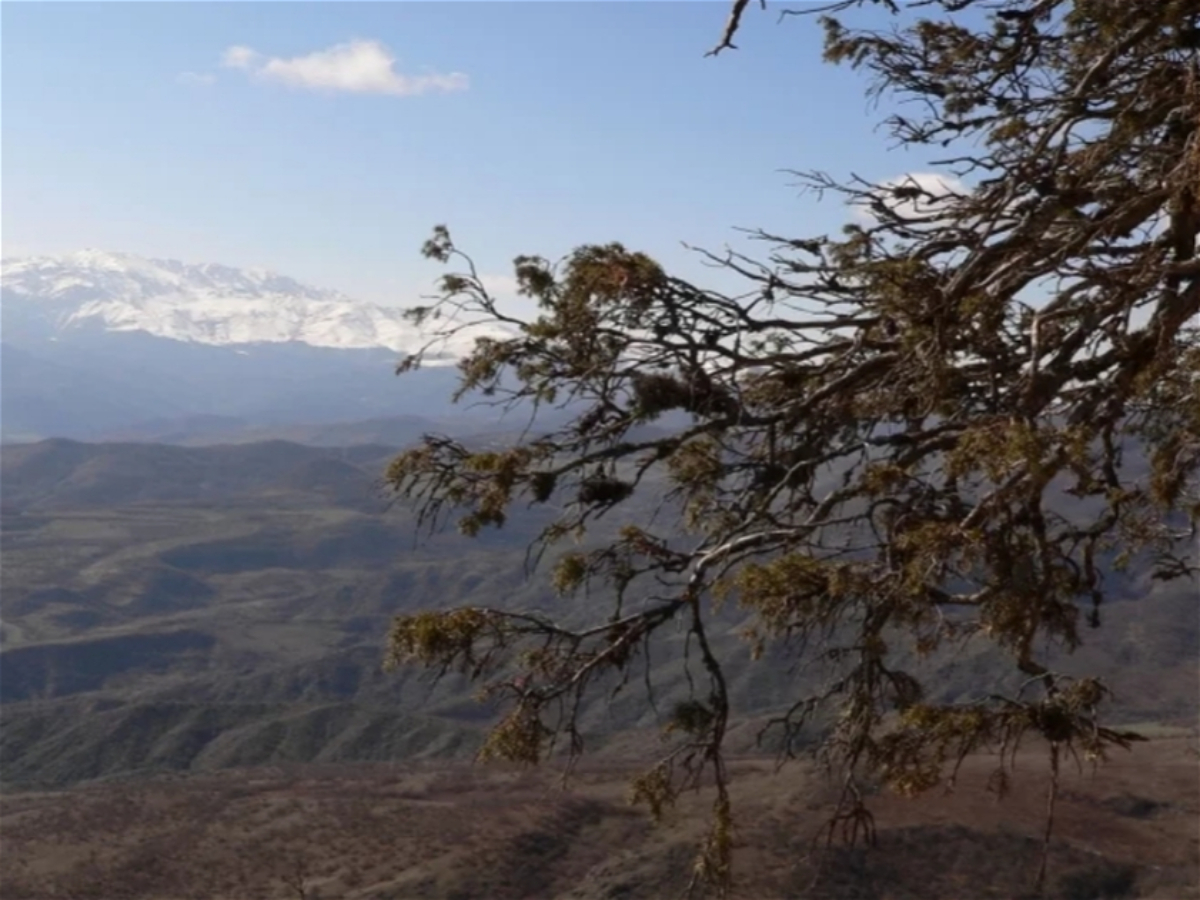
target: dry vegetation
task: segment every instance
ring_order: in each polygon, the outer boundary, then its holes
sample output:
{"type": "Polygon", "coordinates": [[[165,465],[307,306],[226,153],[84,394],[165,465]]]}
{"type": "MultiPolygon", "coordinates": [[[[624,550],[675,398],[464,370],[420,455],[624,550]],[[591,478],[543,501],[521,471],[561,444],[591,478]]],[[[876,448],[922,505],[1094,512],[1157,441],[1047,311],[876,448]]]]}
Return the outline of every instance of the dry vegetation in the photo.
{"type": "MultiPolygon", "coordinates": [[[[562,792],[550,771],[529,772],[501,767],[393,766],[249,770],[199,777],[94,785],[63,792],[13,794],[5,797],[0,825],[5,865],[0,891],[5,900],[89,898],[144,900],[315,900],[418,900],[549,898],[577,899],[674,897],[687,875],[710,799],[689,794],[661,827],[625,803],[630,764],[612,760],[580,769],[569,792],[562,792]]],[[[1035,765],[1022,772],[1012,794],[999,803],[982,789],[995,760],[981,756],[967,762],[958,791],[907,802],[883,792],[873,798],[879,839],[875,847],[831,845],[820,873],[820,830],[837,792],[813,770],[799,763],[777,775],[771,760],[743,756],[733,763],[735,797],[741,810],[735,857],[738,897],[906,900],[1026,897],[1039,854],[1044,808],[1044,775],[1035,765]]],[[[1072,770],[1063,778],[1047,895],[1062,900],[1139,897],[1173,900],[1199,896],[1197,741],[1174,733],[1124,753],[1096,775],[1072,770]]]]}
{"type": "MultiPolygon", "coordinates": [[[[754,655],[776,649],[837,669],[828,685],[786,684],[785,739],[828,710],[825,749],[844,767],[844,811],[866,818],[862,786],[877,778],[904,795],[939,789],[946,760],[1033,734],[1047,741],[1050,767],[1074,752],[1095,758],[1136,738],[1113,728],[1110,676],[1131,667],[1113,657],[1069,671],[1050,647],[1074,651],[1104,624],[1114,574],[1137,560],[1167,582],[1195,574],[1200,472],[1200,0],[831,0],[782,10],[782,16],[817,17],[825,61],[859,72],[888,152],[903,151],[920,172],[878,181],[885,171],[795,171],[799,187],[858,212],[828,232],[750,229],[759,249],[700,251],[699,262],[722,269],[736,289],[692,282],[622,241],[582,244],[558,259],[532,252],[515,258],[511,274],[530,305],[516,311],[496,297],[446,225],[436,225],[422,253],[450,267],[429,305],[409,310],[414,323],[439,321],[447,339],[482,321],[508,334],[478,341],[461,362],[458,398],[555,408],[572,420],[483,450],[446,435],[428,435],[393,460],[385,479],[424,525],[455,524],[467,538],[506,527],[511,514],[536,506],[553,515],[531,552],[559,551],[552,582],[565,597],[594,592],[585,621],[493,603],[401,612],[389,632],[392,663],[467,674],[505,708],[484,749],[512,762],[536,762],[554,737],[580,747],[579,713],[607,676],[632,679],[660,634],[685,633],[673,657],[694,679],[671,716],[674,747],[638,780],[638,794],[652,810],[709,776],[719,793],[699,854],[698,879],[721,890],[729,885],[735,807],[724,783],[729,722],[749,712],[729,688],[730,651],[714,642],[727,628],[713,611],[724,601],[741,609],[754,655]],[[981,642],[1006,656],[1007,684],[979,678],[953,699],[912,663],[981,642]],[[647,521],[630,503],[663,496],[672,504],[647,521]],[[593,547],[579,546],[600,519],[617,529],[593,547]],[[1149,465],[1131,466],[1134,447],[1149,465]]],[[[781,115],[813,113],[781,69],[766,93],[781,115]]],[[[730,47],[749,0],[734,0],[717,52],[730,47]]],[[[420,353],[402,361],[399,372],[420,368],[420,353]]]]}

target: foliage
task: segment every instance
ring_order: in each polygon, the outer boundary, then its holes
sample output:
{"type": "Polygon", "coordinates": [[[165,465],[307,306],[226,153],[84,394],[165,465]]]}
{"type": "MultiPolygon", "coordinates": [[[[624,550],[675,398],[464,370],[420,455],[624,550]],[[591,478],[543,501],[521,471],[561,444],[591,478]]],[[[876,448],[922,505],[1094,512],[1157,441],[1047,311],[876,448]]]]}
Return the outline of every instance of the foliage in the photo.
{"type": "MultiPolygon", "coordinates": [[[[447,315],[447,331],[481,319],[509,327],[512,337],[481,340],[462,366],[462,392],[571,410],[570,424],[482,454],[435,435],[394,461],[387,478],[432,528],[454,513],[464,534],[503,524],[514,503],[546,504],[560,512],[539,549],[586,535],[600,516],[621,516],[629,499],[667,486],[663,507],[681,514],[658,530],[627,520],[614,539],[562,556],[554,581],[564,591],[608,585],[614,601],[589,627],[569,628],[547,617],[491,608],[398,619],[393,661],[465,668],[513,705],[493,748],[536,761],[565,733],[575,754],[583,747],[575,716],[583,696],[610,677],[627,678],[658,632],[679,622],[703,679],[668,726],[669,752],[636,786],[637,796],[658,812],[688,785],[716,784],[713,829],[696,866],[699,877],[728,884],[731,821],[723,745],[731,711],[722,658],[711,649],[714,601],[728,595],[749,613],[755,650],[776,641],[831,663],[839,672],[826,691],[802,697],[775,722],[790,749],[802,724],[820,707],[836,713],[824,750],[847,777],[841,820],[852,837],[871,829],[859,782],[872,775],[911,795],[941,783],[950,764],[983,745],[1011,748],[1031,731],[1048,740],[1055,769],[1062,750],[1095,759],[1137,737],[1102,725],[1099,710],[1108,689],[1096,678],[1071,679],[1046,667],[1041,649],[1048,641],[1073,650],[1081,641],[1080,614],[1099,627],[1106,564],[1150,557],[1164,579],[1192,574],[1180,553],[1200,514],[1193,488],[1200,459],[1200,345],[1190,321],[1200,312],[1200,63],[1200,2],[1101,0],[885,0],[896,27],[870,30],[845,21],[862,0],[822,9],[826,59],[872,73],[874,91],[906,104],[885,123],[899,146],[943,153],[941,187],[913,179],[892,185],[801,172],[808,187],[842,196],[867,218],[834,236],[755,235],[771,247],[764,257],[704,255],[746,279],[747,294],[727,297],[672,276],[652,260],[617,243],[581,247],[560,263],[524,256],[514,262],[521,293],[539,305],[532,322],[503,313],[445,227],[436,228],[425,255],[466,268],[445,278],[439,300],[416,316],[447,315]],[[1005,648],[1025,683],[1011,693],[980,684],[975,699],[949,707],[926,700],[930,688],[898,662],[905,650],[928,655],[974,638],[1005,648]],[[1146,477],[1122,462],[1129,445],[1152,448],[1146,477]],[[1079,516],[1052,511],[1047,499],[1065,491],[1079,499],[1079,516]]],[[[722,46],[729,44],[747,2],[737,0],[722,46]]]]}

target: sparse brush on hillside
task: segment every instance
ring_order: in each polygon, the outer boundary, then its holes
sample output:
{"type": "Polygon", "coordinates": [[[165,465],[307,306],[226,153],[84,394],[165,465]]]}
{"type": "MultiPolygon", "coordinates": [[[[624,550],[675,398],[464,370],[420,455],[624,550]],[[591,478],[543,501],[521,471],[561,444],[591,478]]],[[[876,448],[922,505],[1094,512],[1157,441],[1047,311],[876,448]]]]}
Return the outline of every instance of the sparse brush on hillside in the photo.
{"type": "MultiPolygon", "coordinates": [[[[732,819],[723,749],[731,710],[723,656],[714,650],[712,606],[725,597],[753,613],[752,650],[780,641],[837,669],[827,691],[801,697],[776,723],[787,747],[814,710],[833,707],[826,757],[844,773],[844,795],[829,833],[871,835],[862,779],[879,777],[905,795],[935,787],[964,755],[989,744],[1010,752],[1024,733],[1045,737],[1054,771],[1067,753],[1095,759],[1137,737],[1103,724],[1104,682],[1051,671],[1040,648],[1048,642],[1072,649],[1102,620],[1103,560],[1152,560],[1159,578],[1185,577],[1200,507],[1193,491],[1200,455],[1200,256],[1200,60],[1200,0],[958,0],[884,1],[895,21],[871,30],[848,21],[863,0],[846,0],[821,10],[827,60],[870,72],[873,92],[897,100],[885,130],[901,148],[940,155],[940,180],[877,184],[810,171],[799,176],[813,189],[842,197],[864,214],[839,235],[758,235],[770,248],[760,260],[732,253],[708,258],[746,279],[746,294],[729,297],[671,276],[649,257],[615,244],[581,247],[559,265],[531,255],[514,262],[522,292],[541,307],[533,322],[504,314],[443,226],[425,246],[426,256],[467,265],[444,279],[442,297],[414,317],[450,310],[517,329],[512,339],[481,340],[462,365],[462,392],[583,410],[553,433],[479,453],[450,438],[429,437],[392,463],[389,480],[433,525],[455,514],[465,535],[503,524],[513,505],[557,503],[562,515],[540,538],[548,546],[582,534],[601,516],[620,517],[652,477],[663,473],[685,513],[655,529],[629,516],[614,541],[560,557],[554,579],[563,592],[607,586],[612,602],[594,601],[595,622],[579,629],[520,611],[473,607],[400,616],[391,630],[392,661],[467,671],[510,705],[486,752],[531,763],[543,759],[557,737],[582,750],[575,711],[609,677],[636,679],[653,636],[681,625],[695,678],[693,698],[677,706],[664,758],[636,782],[635,795],[657,813],[689,785],[715,784],[712,827],[696,863],[698,883],[729,885],[732,819]],[[927,701],[930,686],[896,662],[975,638],[1011,652],[1015,689],[980,683],[974,697],[949,706],[927,701]],[[687,422],[662,436],[632,439],[629,432],[672,412],[687,422]],[[1130,443],[1148,448],[1149,472],[1132,473],[1121,458],[1130,443]],[[1046,499],[1062,490],[1080,499],[1081,516],[1054,513],[1046,499]]],[[[718,51],[731,45],[748,0],[737,0],[718,51]]],[[[992,784],[1003,791],[1010,753],[992,784]]]]}

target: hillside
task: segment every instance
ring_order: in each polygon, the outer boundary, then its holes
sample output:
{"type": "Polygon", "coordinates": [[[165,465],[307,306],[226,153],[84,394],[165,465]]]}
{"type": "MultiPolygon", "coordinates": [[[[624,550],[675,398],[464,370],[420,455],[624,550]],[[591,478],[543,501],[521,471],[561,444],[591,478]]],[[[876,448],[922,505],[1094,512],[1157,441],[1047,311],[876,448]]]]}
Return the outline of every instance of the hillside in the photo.
{"type": "MultiPolygon", "coordinates": [[[[568,620],[586,615],[586,596],[566,604],[525,571],[524,547],[545,519],[528,513],[470,543],[452,533],[417,542],[411,517],[380,494],[379,475],[395,450],[379,444],[331,450],[277,441],[200,448],[144,444],[87,444],[58,440],[4,448],[2,520],[4,621],[0,627],[0,770],[9,785],[55,785],[125,774],[295,762],[397,759],[470,754],[489,716],[453,678],[432,689],[415,670],[384,674],[380,666],[389,618],[398,611],[469,603],[551,608],[568,620]]],[[[1114,685],[1119,713],[1128,720],[1174,721],[1197,715],[1197,625],[1193,591],[1182,581],[1164,585],[1134,571],[1115,583],[1115,598],[1071,665],[1100,665],[1114,685]]],[[[728,630],[717,639],[729,650],[731,690],[743,715],[761,715],[780,708],[814,672],[792,673],[777,654],[753,664],[740,646],[738,611],[723,611],[728,630]]],[[[941,697],[964,697],[1000,677],[1004,662],[981,646],[929,663],[941,697]]],[[[583,715],[594,749],[629,728],[652,728],[658,716],[633,689],[609,702],[602,696],[583,715]]],[[[661,709],[686,688],[686,672],[663,651],[653,662],[661,709]]],[[[753,748],[748,731],[740,747],[753,748]]]]}

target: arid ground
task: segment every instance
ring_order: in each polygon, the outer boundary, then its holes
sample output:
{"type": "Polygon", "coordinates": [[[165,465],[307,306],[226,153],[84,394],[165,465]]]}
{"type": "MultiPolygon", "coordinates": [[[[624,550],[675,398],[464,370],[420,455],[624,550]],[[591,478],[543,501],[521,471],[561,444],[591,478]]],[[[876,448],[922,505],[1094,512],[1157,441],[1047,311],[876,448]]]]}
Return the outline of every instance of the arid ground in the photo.
{"type": "MultiPolygon", "coordinates": [[[[686,882],[709,799],[692,794],[659,826],[625,801],[632,762],[610,757],[582,765],[564,791],[553,767],[525,772],[501,766],[373,765],[259,769],[87,785],[59,792],[6,794],[0,819],[4,899],[249,900],[275,898],[342,900],[517,900],[675,897],[686,882]]],[[[827,845],[819,838],[836,793],[834,786],[807,762],[792,762],[778,772],[772,759],[743,757],[733,764],[738,830],[736,897],[907,900],[1029,897],[1040,856],[1047,778],[1044,756],[1031,746],[1019,760],[1013,792],[1000,802],[984,788],[997,760],[984,756],[968,759],[955,790],[908,801],[881,792],[870,798],[878,827],[875,847],[827,845]]],[[[1200,757],[1196,737],[1177,729],[1158,729],[1153,740],[1118,755],[1096,772],[1069,764],[1062,777],[1047,879],[1047,897],[1064,900],[1139,897],[1179,900],[1200,896],[1200,757]]]]}

